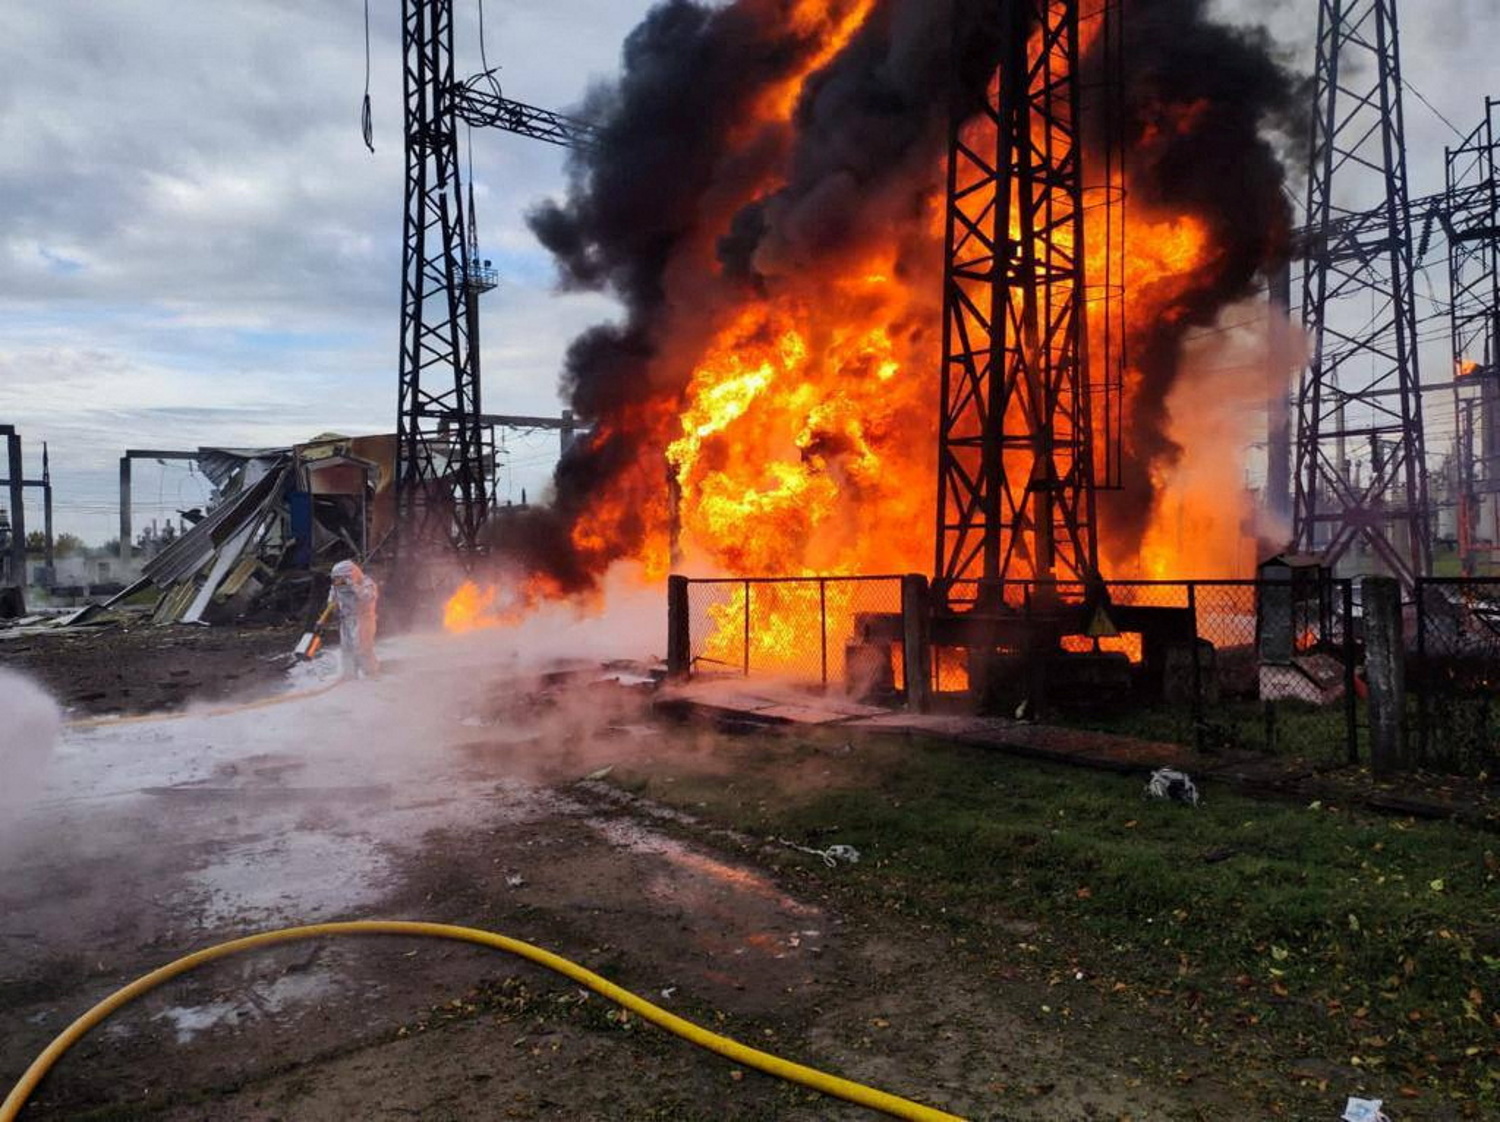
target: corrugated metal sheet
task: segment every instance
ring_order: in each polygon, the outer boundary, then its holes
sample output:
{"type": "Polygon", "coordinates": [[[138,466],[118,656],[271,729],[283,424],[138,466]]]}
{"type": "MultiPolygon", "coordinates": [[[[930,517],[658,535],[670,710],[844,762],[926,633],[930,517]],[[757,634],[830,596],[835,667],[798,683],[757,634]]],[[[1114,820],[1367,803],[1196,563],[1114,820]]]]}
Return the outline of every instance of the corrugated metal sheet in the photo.
{"type": "Polygon", "coordinates": [[[222,491],[227,490],[235,481],[238,474],[249,462],[259,460],[273,462],[291,455],[291,448],[243,449],[200,447],[198,451],[198,468],[222,491]]]}
{"type": "Polygon", "coordinates": [[[277,462],[265,465],[263,474],[239,494],[224,501],[196,525],[143,567],[142,575],[158,587],[163,588],[195,575],[212,559],[222,545],[274,503],[280,503],[290,471],[290,460],[288,456],[277,462]]]}

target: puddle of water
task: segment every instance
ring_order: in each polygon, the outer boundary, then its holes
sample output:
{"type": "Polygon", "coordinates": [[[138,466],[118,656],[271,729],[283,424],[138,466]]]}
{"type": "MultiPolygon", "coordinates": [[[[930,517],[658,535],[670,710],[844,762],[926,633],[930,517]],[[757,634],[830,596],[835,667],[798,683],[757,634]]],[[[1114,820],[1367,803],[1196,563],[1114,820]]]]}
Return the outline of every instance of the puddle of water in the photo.
{"type": "Polygon", "coordinates": [[[236,1025],[285,1011],[295,1006],[320,999],[334,989],[334,980],[327,972],[305,971],[283,975],[271,981],[254,983],[249,989],[245,998],[237,1001],[220,1001],[191,1006],[179,1005],[164,1010],[152,1019],[171,1021],[179,1045],[188,1043],[200,1034],[221,1024],[236,1025]]]}
{"type": "Polygon", "coordinates": [[[188,894],[200,901],[201,922],[208,927],[237,923],[263,923],[293,915],[297,922],[311,922],[378,901],[388,864],[385,854],[367,838],[303,831],[293,831],[228,848],[216,855],[217,860],[187,875],[188,894]]]}

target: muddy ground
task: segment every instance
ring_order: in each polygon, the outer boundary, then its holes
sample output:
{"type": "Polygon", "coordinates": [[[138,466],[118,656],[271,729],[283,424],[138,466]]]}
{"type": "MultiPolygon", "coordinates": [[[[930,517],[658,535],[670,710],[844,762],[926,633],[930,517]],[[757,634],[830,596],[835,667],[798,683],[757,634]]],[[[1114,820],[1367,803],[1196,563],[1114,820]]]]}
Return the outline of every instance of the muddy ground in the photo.
{"type": "MultiPolygon", "coordinates": [[[[399,918],[441,921],[500,931],[553,950],[698,1023],[781,1055],[975,1119],[1214,1119],[1256,1116],[1241,1079],[1151,1016],[1110,1001],[1088,979],[1042,975],[1030,964],[1025,920],[993,916],[994,938],[980,948],[840,891],[837,868],[768,840],[727,833],[633,796],[606,773],[733,777],[739,768],[790,769],[794,782],[858,781],[860,744],[738,737],[656,716],[648,689],[591,668],[541,679],[497,646],[407,642],[386,648],[387,677],[236,713],[70,729],[54,757],[42,799],[0,825],[0,1086],[7,1086],[65,1023],[130,979],[193,949],[253,931],[330,919],[399,918]]],[[[22,1116],[37,1119],[824,1119],[874,1116],[706,1053],[627,1016],[558,975],[474,946],[386,937],[309,942],[226,960],[173,982],[115,1016],[66,1056],[22,1116]]],[[[324,678],[309,671],[295,684],[306,691],[324,678]]]]}

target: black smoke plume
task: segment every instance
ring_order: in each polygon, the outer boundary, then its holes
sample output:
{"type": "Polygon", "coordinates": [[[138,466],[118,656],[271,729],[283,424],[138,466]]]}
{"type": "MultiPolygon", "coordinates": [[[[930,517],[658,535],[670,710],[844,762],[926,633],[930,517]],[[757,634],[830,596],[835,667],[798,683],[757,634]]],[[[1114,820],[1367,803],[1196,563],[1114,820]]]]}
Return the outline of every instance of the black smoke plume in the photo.
{"type": "MultiPolygon", "coordinates": [[[[943,166],[951,119],[981,107],[998,60],[993,0],[879,0],[859,33],[805,85],[790,128],[755,122],[754,107],[767,88],[804,68],[820,47],[819,31],[796,32],[789,0],[737,0],[726,5],[664,0],[625,41],[620,79],[591,93],[581,113],[600,125],[600,143],[573,158],[565,201],[544,203],[529,218],[536,235],[556,257],[562,286],[608,292],[623,304],[623,319],[585,331],[568,350],[561,386],[576,415],[594,429],[558,466],[552,505],[506,522],[503,549],[571,591],[590,587],[611,560],[636,555],[650,535],[662,533],[667,488],[662,417],[670,418],[691,374],[695,347],[711,336],[718,316],[810,265],[825,270],[868,239],[898,237],[911,277],[938,277],[943,249],[917,219],[943,184],[943,166]],[[630,516],[617,524],[608,542],[578,547],[570,530],[603,493],[631,495],[630,516]]],[[[1129,190],[1152,209],[1199,214],[1223,252],[1183,297],[1176,318],[1131,341],[1145,386],[1127,432],[1130,496],[1110,512],[1137,534],[1150,510],[1149,466],[1176,454],[1164,432],[1165,406],[1183,333],[1252,291],[1258,271],[1285,251],[1290,218],[1281,193],[1282,169],[1261,129],[1295,118],[1297,82],[1274,61],[1265,38],[1212,23],[1203,0],[1125,0],[1125,135],[1133,150],[1129,190]],[[1162,107],[1205,102],[1188,131],[1161,134],[1162,107]]],[[[849,9],[855,0],[828,0],[834,13],[849,9]]],[[[933,369],[933,411],[938,409],[937,368],[933,369]]],[[[931,418],[912,421],[935,431],[931,418]]]]}
{"type": "Polygon", "coordinates": [[[1292,216],[1285,189],[1288,179],[1277,142],[1298,152],[1312,98],[1305,82],[1284,65],[1264,29],[1232,28],[1210,20],[1207,0],[1125,0],[1122,25],[1123,138],[1126,154],[1128,205],[1160,216],[1193,215],[1206,224],[1214,259],[1196,272],[1163,314],[1137,325],[1127,340],[1130,363],[1142,379],[1124,423],[1123,490],[1101,495],[1100,514],[1113,543],[1139,542],[1149,523],[1153,502],[1152,469],[1174,463],[1182,451],[1167,435],[1167,398],[1179,374],[1182,342],[1191,329],[1213,326],[1224,307],[1256,294],[1263,274],[1288,259],[1292,216]]]}

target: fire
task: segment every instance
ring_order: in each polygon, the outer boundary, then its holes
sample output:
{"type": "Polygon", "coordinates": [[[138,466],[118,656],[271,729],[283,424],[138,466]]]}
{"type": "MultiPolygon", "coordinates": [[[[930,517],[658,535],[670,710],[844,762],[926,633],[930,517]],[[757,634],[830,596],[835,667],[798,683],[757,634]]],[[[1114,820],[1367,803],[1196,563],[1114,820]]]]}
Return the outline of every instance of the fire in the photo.
{"type": "MultiPolygon", "coordinates": [[[[618,475],[609,491],[595,495],[570,532],[571,543],[580,560],[592,571],[602,571],[620,551],[620,542],[630,543],[629,555],[640,564],[643,576],[650,582],[660,582],[672,569],[669,531],[672,502],[666,486],[667,464],[643,458],[635,461],[618,475]]],[[[658,401],[630,407],[615,423],[620,427],[646,432],[669,431],[677,416],[673,402],[658,401]]],[[[602,424],[588,439],[596,444],[609,438],[610,427],[602,424]]]]}
{"type": "MultiPolygon", "coordinates": [[[[672,570],[745,577],[927,572],[932,565],[947,154],[880,185],[829,178],[834,196],[794,218],[777,209],[799,177],[797,130],[813,126],[818,76],[870,26],[876,0],[784,0],[776,5],[743,1],[728,7],[786,38],[769,39],[795,61],[764,82],[720,131],[705,186],[656,275],[663,312],[645,319],[639,367],[626,371],[644,387],[632,402],[603,410],[589,438],[598,450],[624,432],[632,458],[603,472],[567,528],[581,567],[597,574],[620,556],[639,562],[649,581],[672,570]],[[736,272],[723,250],[747,212],[766,228],[736,272]],[[852,211],[879,215],[848,236],[839,223],[852,211]]],[[[1243,436],[1215,405],[1255,394],[1224,392],[1219,349],[1202,342],[1190,364],[1202,369],[1161,402],[1144,354],[1162,326],[1201,322],[1204,312],[1189,299],[1197,279],[1221,260],[1209,222],[1184,206],[1178,211],[1120,176],[1112,183],[1088,182],[1085,283],[1090,306],[1113,283],[1127,293],[1122,397],[1110,406],[1125,417],[1126,463],[1151,473],[1156,499],[1143,523],[1112,529],[1105,505],[1099,518],[1100,558],[1106,578],[1244,576],[1255,552],[1243,546],[1240,466],[1224,451],[1243,436]],[[1124,267],[1109,270],[1097,203],[1127,196],[1124,267]],[[1189,450],[1177,459],[1150,442],[1189,450]]],[[[705,657],[733,666],[785,670],[802,660],[826,619],[829,675],[835,677],[859,610],[813,582],[772,586],[736,586],[708,613],[714,629],[705,657]]],[[[1140,150],[1162,151],[1215,125],[1215,105],[1188,96],[1160,101],[1133,139],[1140,150]]],[[[446,612],[449,630],[499,625],[544,588],[510,600],[493,589],[464,586],[446,612]]],[[[960,654],[939,652],[933,673],[941,686],[967,677],[960,654]]],[[[1026,453],[1007,451],[1007,467],[1026,475],[1026,453]]],[[[1103,644],[1139,658],[1129,637],[1103,644]]],[[[1081,29],[1087,43],[1102,25],[1090,17],[1081,29]]],[[[1090,308],[1096,339],[1104,318],[1090,308]]],[[[1265,378],[1253,386],[1263,404],[1265,378]]]]}
{"type": "Polygon", "coordinates": [[[790,77],[767,88],[762,96],[756,115],[758,119],[782,122],[789,120],[801,95],[804,83],[839,54],[863,25],[875,6],[876,0],[793,0],[790,11],[781,16],[795,35],[818,43],[817,48],[790,77]]]}
{"type": "MultiPolygon", "coordinates": [[[[861,614],[894,614],[901,610],[901,593],[897,580],[849,581],[823,578],[758,583],[720,583],[720,597],[705,606],[704,615],[710,627],[700,659],[706,668],[840,684],[862,668],[849,664],[849,641],[857,632],[861,614]]],[[[870,643],[890,659],[892,679],[899,681],[902,672],[899,644],[870,643]]]]}
{"type": "Polygon", "coordinates": [[[692,374],[678,436],[666,449],[680,494],[682,543],[686,556],[724,572],[752,575],[840,574],[867,571],[905,572],[926,558],[923,542],[910,533],[912,523],[920,524],[928,497],[921,483],[930,437],[913,440],[909,419],[931,408],[907,346],[892,337],[891,319],[906,316],[906,295],[898,285],[861,276],[850,283],[834,279],[817,303],[801,293],[746,307],[709,347],[692,374]]]}
{"type": "Polygon", "coordinates": [[[502,626],[505,621],[497,609],[499,590],[492,586],[483,589],[473,581],[465,581],[447,602],[444,607],[443,622],[445,630],[454,634],[464,634],[469,632],[502,626]]]}
{"type": "Polygon", "coordinates": [[[1124,654],[1132,664],[1140,664],[1143,659],[1143,635],[1135,632],[1126,632],[1113,636],[1104,636],[1096,639],[1083,635],[1074,635],[1064,636],[1061,642],[1062,649],[1071,653],[1090,653],[1095,652],[1124,654]]]}
{"type": "Polygon", "coordinates": [[[542,574],[532,574],[521,580],[481,584],[471,580],[465,580],[446,602],[443,611],[443,628],[450,634],[467,634],[479,631],[515,626],[523,621],[541,603],[562,598],[562,590],[553,580],[542,574]]]}
{"type": "Polygon", "coordinates": [[[934,688],[940,692],[963,692],[967,690],[970,682],[967,651],[961,648],[943,647],[935,647],[932,653],[934,676],[934,688]]]}

